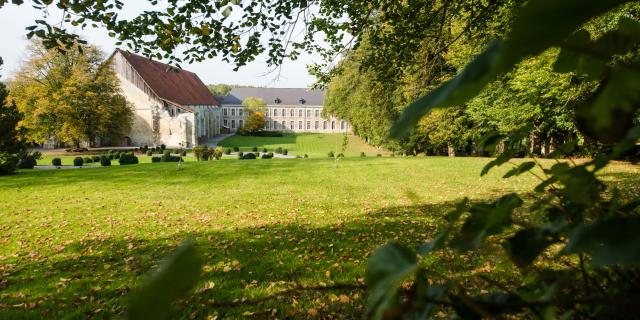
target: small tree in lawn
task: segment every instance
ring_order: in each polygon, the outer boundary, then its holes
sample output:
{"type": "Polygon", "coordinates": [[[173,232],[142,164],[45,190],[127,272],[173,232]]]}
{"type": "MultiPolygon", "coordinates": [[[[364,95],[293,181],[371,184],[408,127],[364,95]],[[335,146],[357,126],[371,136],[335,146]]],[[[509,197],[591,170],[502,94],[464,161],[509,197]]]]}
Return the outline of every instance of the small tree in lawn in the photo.
{"type": "Polygon", "coordinates": [[[263,129],[266,123],[266,119],[265,114],[266,104],[264,100],[258,98],[248,97],[242,102],[245,107],[245,117],[243,126],[240,128],[240,132],[249,134],[257,132],[263,129]]]}
{"type": "MultiPolygon", "coordinates": [[[[7,98],[8,92],[5,85],[0,81],[0,175],[7,174],[13,172],[15,169],[19,159],[17,154],[25,151],[25,146],[24,142],[20,137],[20,133],[17,127],[18,123],[23,119],[23,115],[18,110],[14,102],[9,102],[7,98]]],[[[0,57],[0,67],[2,64],[2,60],[0,57]]]]}

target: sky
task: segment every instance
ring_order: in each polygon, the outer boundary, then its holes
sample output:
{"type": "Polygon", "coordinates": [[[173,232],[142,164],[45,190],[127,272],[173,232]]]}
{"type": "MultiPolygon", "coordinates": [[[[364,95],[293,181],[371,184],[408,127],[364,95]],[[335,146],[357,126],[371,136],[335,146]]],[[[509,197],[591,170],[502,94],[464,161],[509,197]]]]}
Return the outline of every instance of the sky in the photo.
{"type": "MultiPolygon", "coordinates": [[[[240,68],[237,72],[233,71],[234,66],[219,59],[215,59],[189,64],[182,64],[182,68],[196,73],[205,84],[220,83],[243,85],[289,88],[307,87],[313,84],[315,79],[308,74],[306,66],[315,62],[320,62],[320,56],[303,54],[295,61],[286,61],[282,66],[279,77],[275,72],[268,73],[272,69],[267,66],[265,56],[260,56],[253,62],[240,68]]],[[[26,58],[26,48],[30,42],[26,39],[26,27],[34,24],[34,20],[42,18],[41,11],[33,9],[27,0],[24,5],[16,6],[8,3],[0,9],[0,56],[5,61],[0,70],[0,79],[6,81],[12,77],[26,58]]],[[[96,45],[108,55],[115,49],[115,40],[109,37],[105,29],[94,29],[88,28],[84,30],[71,28],[74,32],[79,34],[91,44],[96,45]]],[[[135,13],[142,9],[139,5],[143,1],[128,1],[123,11],[135,13]]],[[[50,13],[50,17],[46,20],[55,21],[60,21],[61,12],[54,8],[50,13]]]]}

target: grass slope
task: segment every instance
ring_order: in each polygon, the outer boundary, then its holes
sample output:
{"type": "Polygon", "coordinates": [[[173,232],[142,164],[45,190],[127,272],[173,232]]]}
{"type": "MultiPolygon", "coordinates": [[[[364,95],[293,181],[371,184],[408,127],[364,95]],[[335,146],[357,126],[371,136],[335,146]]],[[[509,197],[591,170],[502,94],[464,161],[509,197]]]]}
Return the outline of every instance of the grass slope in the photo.
{"type": "MultiPolygon", "coordinates": [[[[340,151],[343,139],[343,134],[329,134],[307,133],[298,134],[286,133],[281,137],[262,137],[234,135],[220,142],[219,145],[226,147],[231,147],[238,146],[241,151],[250,151],[252,147],[256,146],[260,150],[266,147],[270,152],[279,147],[286,149],[293,154],[301,156],[307,154],[311,157],[327,157],[328,151],[334,151],[337,155],[340,151]]],[[[374,156],[379,153],[385,153],[367,144],[357,136],[349,135],[349,143],[345,153],[346,157],[359,156],[362,151],[368,156],[374,156]]]]}
{"type": "MultiPolygon", "coordinates": [[[[319,286],[337,283],[361,283],[367,258],[373,249],[389,241],[398,240],[408,244],[419,244],[430,240],[444,222],[444,215],[463,195],[475,199],[490,199],[511,191],[528,192],[537,182],[530,174],[505,181],[499,177],[509,168],[500,168],[483,177],[478,174],[488,158],[345,158],[337,164],[326,158],[238,161],[191,162],[180,172],[173,163],[146,164],[85,170],[23,171],[14,176],[0,177],[0,291],[0,318],[110,318],[121,316],[126,306],[127,294],[167,255],[186,238],[193,238],[207,261],[202,273],[202,280],[193,294],[178,303],[178,318],[243,317],[307,318],[311,317],[358,318],[367,297],[364,291],[304,291],[257,304],[243,304],[244,299],[259,298],[298,285],[319,286]]],[[[640,171],[637,166],[617,165],[606,173],[608,181],[622,185],[624,192],[639,193],[640,171]]],[[[486,268],[471,255],[432,265],[433,276],[451,272],[469,272],[486,268]]],[[[503,272],[517,272],[497,264],[492,267],[503,272]]]]}

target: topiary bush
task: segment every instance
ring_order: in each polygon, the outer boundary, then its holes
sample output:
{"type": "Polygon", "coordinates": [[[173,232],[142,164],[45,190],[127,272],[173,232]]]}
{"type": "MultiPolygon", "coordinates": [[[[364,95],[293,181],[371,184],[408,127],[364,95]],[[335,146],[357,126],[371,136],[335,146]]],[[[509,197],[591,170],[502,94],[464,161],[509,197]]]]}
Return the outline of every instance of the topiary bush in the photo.
{"type": "Polygon", "coordinates": [[[151,158],[151,162],[153,163],[157,163],[161,162],[161,157],[154,156],[151,158]]]}
{"type": "Polygon", "coordinates": [[[161,144],[160,147],[160,151],[164,151],[166,149],[166,145],[165,144],[161,144]]]}
{"type": "Polygon", "coordinates": [[[273,154],[269,153],[270,154],[265,153],[263,154],[262,154],[261,158],[264,159],[269,159],[273,158],[273,154]]]}
{"type": "Polygon", "coordinates": [[[234,146],[233,149],[234,152],[239,152],[239,147],[238,146],[234,146]]]}
{"type": "Polygon", "coordinates": [[[240,160],[255,159],[256,159],[256,154],[254,153],[248,153],[244,154],[244,155],[240,157],[240,160]]]}
{"type": "Polygon", "coordinates": [[[101,157],[97,155],[91,157],[92,162],[98,163],[100,161],[101,157]]]}
{"type": "Polygon", "coordinates": [[[334,157],[334,153],[335,152],[331,151],[328,153],[328,157],[334,158],[332,157],[334,157]]]}
{"type": "Polygon", "coordinates": [[[277,149],[276,147],[275,153],[280,154],[282,154],[283,151],[282,147],[278,147],[277,149]]]}
{"type": "Polygon", "coordinates": [[[161,158],[161,162],[178,162],[180,161],[180,157],[171,155],[170,151],[165,151],[162,157],[161,158]]]}
{"type": "Polygon", "coordinates": [[[62,165],[61,160],[60,158],[53,158],[52,161],[52,165],[55,166],[60,166],[62,165]]]}
{"type": "Polygon", "coordinates": [[[255,146],[252,148],[252,152],[257,152],[258,150],[257,146],[255,146]]]}
{"type": "Polygon", "coordinates": [[[110,157],[102,155],[104,156],[100,157],[100,162],[101,166],[111,166],[111,161],[110,157]]]}
{"type": "Polygon", "coordinates": [[[117,152],[113,154],[115,160],[116,159],[120,159],[120,157],[122,154],[121,152],[117,152]]]}
{"type": "Polygon", "coordinates": [[[343,155],[345,154],[341,153],[337,155],[338,158],[342,158],[345,156],[343,155]]]}
{"type": "Polygon", "coordinates": [[[222,158],[223,152],[224,151],[222,147],[217,147],[213,150],[212,155],[216,160],[220,160],[222,158]]]}
{"type": "Polygon", "coordinates": [[[382,155],[378,153],[376,156],[377,157],[382,157],[382,155]]]}
{"type": "Polygon", "coordinates": [[[288,149],[283,149],[282,152],[283,155],[288,155],[288,149]]]}
{"type": "Polygon", "coordinates": [[[226,148],[224,152],[226,155],[230,155],[231,153],[231,149],[230,148],[226,148]]]}
{"type": "Polygon", "coordinates": [[[267,148],[263,148],[262,151],[263,153],[267,153],[268,152],[267,148]]]}
{"type": "Polygon", "coordinates": [[[83,157],[84,163],[93,163],[93,159],[90,157],[85,157],[84,159],[83,157]]]}
{"type": "Polygon", "coordinates": [[[122,165],[138,164],[139,162],[138,158],[134,155],[129,153],[124,153],[119,156],[119,164],[122,165]]]}
{"type": "Polygon", "coordinates": [[[243,155],[243,152],[238,152],[238,158],[241,159],[242,159],[243,155]]]}
{"type": "Polygon", "coordinates": [[[308,155],[306,154],[304,154],[304,158],[308,158],[308,155]]]}
{"type": "Polygon", "coordinates": [[[17,168],[22,169],[33,169],[36,164],[38,159],[41,159],[42,156],[40,152],[34,151],[36,152],[22,152],[18,153],[17,158],[18,156],[18,161],[16,165],[17,168]]]}
{"type": "Polygon", "coordinates": [[[366,157],[366,154],[363,152],[361,152],[360,155],[360,157],[366,157]]]}
{"type": "Polygon", "coordinates": [[[81,157],[75,157],[73,161],[75,167],[76,166],[82,166],[84,162],[83,158],[81,157]]]}
{"type": "Polygon", "coordinates": [[[149,150],[147,152],[146,150],[146,155],[149,156],[153,156],[153,151],[149,150]]]}

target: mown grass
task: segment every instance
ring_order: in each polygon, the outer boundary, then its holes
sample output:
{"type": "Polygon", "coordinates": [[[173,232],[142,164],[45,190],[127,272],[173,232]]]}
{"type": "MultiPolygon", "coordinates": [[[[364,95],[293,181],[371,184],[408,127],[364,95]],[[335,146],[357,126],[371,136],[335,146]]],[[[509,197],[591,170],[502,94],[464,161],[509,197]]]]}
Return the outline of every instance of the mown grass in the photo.
{"type": "MultiPolygon", "coordinates": [[[[327,157],[328,152],[332,151],[336,154],[340,153],[342,148],[343,134],[300,133],[302,134],[286,133],[281,137],[268,137],[246,136],[234,135],[220,142],[219,145],[225,147],[239,147],[241,151],[250,151],[254,146],[260,149],[265,148],[273,152],[276,148],[281,147],[288,150],[291,154],[302,156],[306,154],[312,157],[327,157]]],[[[344,154],[347,157],[359,156],[362,151],[368,156],[374,156],[379,153],[386,154],[386,153],[367,144],[363,140],[356,136],[350,134],[348,146],[344,154]]]]}
{"type": "MultiPolygon", "coordinates": [[[[399,241],[411,245],[427,242],[444,222],[444,216],[457,200],[467,196],[474,200],[492,199],[508,192],[528,192],[537,182],[535,177],[527,175],[505,180],[499,177],[509,168],[499,168],[483,178],[478,175],[488,158],[373,158],[344,158],[337,163],[327,158],[192,162],[179,171],[173,163],[146,164],[85,170],[22,171],[15,175],[0,178],[0,292],[0,319],[43,318],[110,318],[122,316],[126,306],[127,296],[161,260],[187,238],[193,238],[206,260],[201,281],[193,293],[178,303],[177,318],[237,318],[243,316],[289,318],[358,318],[367,297],[364,291],[303,291],[256,304],[244,304],[245,299],[261,298],[294,286],[330,286],[336,283],[362,283],[367,258],[373,249],[389,241],[399,241]]],[[[640,171],[636,165],[616,164],[604,174],[607,180],[620,186],[626,194],[639,195],[640,171]]],[[[432,276],[454,272],[475,272],[486,267],[474,254],[431,265],[432,276]]],[[[495,265],[493,270],[516,273],[508,266],[495,265]]]]}

